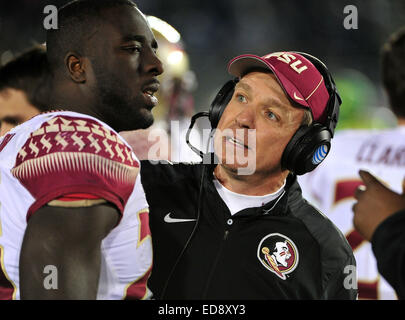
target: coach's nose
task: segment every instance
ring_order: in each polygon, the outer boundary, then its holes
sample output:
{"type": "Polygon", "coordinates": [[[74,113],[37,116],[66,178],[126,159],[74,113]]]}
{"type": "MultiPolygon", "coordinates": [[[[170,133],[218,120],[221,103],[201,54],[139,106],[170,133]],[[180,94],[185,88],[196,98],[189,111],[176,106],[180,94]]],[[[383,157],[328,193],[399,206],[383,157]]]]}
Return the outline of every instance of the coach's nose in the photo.
{"type": "Polygon", "coordinates": [[[239,112],[235,118],[235,123],[239,126],[237,127],[248,129],[254,129],[255,125],[255,111],[254,109],[247,106],[246,108],[239,112]]]}

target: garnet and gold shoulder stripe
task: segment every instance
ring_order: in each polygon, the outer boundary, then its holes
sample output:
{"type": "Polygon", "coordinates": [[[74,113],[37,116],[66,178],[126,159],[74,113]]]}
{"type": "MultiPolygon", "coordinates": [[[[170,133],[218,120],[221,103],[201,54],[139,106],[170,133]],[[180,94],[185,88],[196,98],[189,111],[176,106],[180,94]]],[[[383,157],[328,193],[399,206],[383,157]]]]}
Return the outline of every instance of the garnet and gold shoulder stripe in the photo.
{"type": "Polygon", "coordinates": [[[29,210],[27,218],[41,206],[64,195],[74,193],[87,193],[116,204],[121,213],[133,189],[140,167],[139,163],[131,149],[122,139],[119,135],[95,119],[85,117],[62,115],[58,114],[49,119],[30,135],[25,143],[18,152],[15,165],[11,172],[32,195],[36,200],[29,210]]]}

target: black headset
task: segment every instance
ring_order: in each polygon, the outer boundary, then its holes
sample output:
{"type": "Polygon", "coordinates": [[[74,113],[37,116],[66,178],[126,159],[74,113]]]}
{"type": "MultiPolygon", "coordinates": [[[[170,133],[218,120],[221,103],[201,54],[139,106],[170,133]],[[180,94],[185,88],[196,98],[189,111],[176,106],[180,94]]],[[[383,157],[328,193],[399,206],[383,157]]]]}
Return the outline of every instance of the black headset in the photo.
{"type": "MultiPolygon", "coordinates": [[[[281,161],[282,167],[292,172],[297,175],[302,175],[315,169],[326,157],[329,152],[331,145],[330,141],[333,137],[337,123],[339,114],[339,109],[342,102],[333,79],[325,64],[317,58],[309,54],[298,52],[294,52],[303,56],[313,63],[323,77],[327,89],[330,97],[327,103],[326,110],[327,117],[325,123],[313,122],[308,126],[304,125],[299,128],[287,145],[283,153],[281,161]]],[[[208,116],[212,129],[216,128],[225,109],[233,95],[236,83],[239,79],[234,79],[227,82],[220,90],[211,104],[208,116]]]]}

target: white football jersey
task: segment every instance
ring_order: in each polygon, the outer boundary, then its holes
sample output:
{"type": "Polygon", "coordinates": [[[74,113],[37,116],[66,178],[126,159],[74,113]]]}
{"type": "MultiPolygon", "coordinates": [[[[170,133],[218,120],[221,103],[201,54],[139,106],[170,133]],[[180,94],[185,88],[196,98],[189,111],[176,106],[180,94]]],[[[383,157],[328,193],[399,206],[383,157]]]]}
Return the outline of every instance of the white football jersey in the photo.
{"type": "Polygon", "coordinates": [[[365,169],[387,184],[390,188],[397,192],[402,194],[402,181],[405,176],[405,127],[399,127],[394,129],[378,130],[350,130],[338,131],[333,139],[330,153],[325,160],[312,172],[299,177],[299,182],[302,189],[304,198],[311,202],[332,220],[339,229],[344,233],[352,248],[356,259],[359,295],[359,299],[397,299],[395,291],[378,272],[377,265],[370,243],[362,238],[354,228],[352,207],[355,202],[354,195],[355,190],[362,182],[358,173],[360,169],[365,169]]]}
{"type": "MultiPolygon", "coordinates": [[[[115,204],[122,215],[119,223],[102,242],[101,250],[102,258],[97,299],[143,299],[150,298],[151,294],[147,287],[147,280],[150,274],[152,265],[152,245],[149,227],[149,210],[139,174],[140,163],[127,143],[111,128],[95,118],[74,112],[50,112],[35,117],[12,130],[6,135],[0,138],[0,252],[1,256],[0,283],[0,299],[19,299],[19,259],[22,242],[29,218],[40,207],[72,194],[88,194],[115,204]]],[[[44,278],[48,275],[44,269],[44,278]]]]}

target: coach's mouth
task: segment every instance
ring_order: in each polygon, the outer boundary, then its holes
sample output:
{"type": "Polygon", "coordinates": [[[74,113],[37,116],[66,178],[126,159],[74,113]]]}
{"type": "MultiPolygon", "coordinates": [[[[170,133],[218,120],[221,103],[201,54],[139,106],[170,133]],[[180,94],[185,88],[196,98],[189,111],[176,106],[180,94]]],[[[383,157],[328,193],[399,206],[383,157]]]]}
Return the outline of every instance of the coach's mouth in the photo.
{"type": "Polygon", "coordinates": [[[225,136],[227,137],[224,137],[227,143],[229,143],[234,146],[240,148],[248,149],[249,150],[251,149],[248,145],[244,144],[241,140],[234,138],[236,137],[229,136],[225,136]]]}

